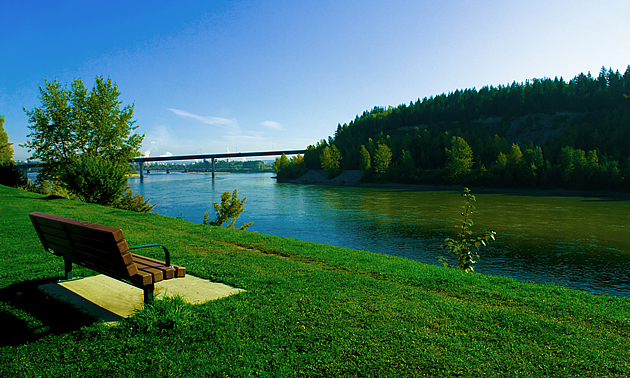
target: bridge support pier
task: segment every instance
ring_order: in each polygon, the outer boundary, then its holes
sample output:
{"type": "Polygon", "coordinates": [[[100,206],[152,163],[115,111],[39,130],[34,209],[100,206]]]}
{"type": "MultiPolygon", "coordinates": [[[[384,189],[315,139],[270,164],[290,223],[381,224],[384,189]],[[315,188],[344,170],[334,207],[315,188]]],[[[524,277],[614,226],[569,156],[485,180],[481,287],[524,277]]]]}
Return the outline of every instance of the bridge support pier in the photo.
{"type": "Polygon", "coordinates": [[[144,179],[144,171],[143,173],[144,167],[144,162],[140,161],[142,162],[139,162],[140,178],[140,182],[143,183],[144,179]]]}
{"type": "Polygon", "coordinates": [[[212,178],[214,181],[215,175],[215,158],[212,158],[212,178]]]}

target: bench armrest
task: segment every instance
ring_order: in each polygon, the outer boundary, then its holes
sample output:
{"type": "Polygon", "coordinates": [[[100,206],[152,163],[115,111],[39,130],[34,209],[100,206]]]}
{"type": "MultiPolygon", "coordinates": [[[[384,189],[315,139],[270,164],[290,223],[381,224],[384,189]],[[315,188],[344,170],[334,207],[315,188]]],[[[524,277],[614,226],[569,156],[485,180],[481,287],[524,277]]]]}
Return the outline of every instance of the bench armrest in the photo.
{"type": "Polygon", "coordinates": [[[165,265],[169,267],[171,266],[170,261],[170,254],[166,247],[162,245],[156,244],[151,244],[147,245],[144,245],[132,247],[129,247],[129,250],[145,248],[154,247],[160,247],[164,250],[165,254],[165,265]]]}

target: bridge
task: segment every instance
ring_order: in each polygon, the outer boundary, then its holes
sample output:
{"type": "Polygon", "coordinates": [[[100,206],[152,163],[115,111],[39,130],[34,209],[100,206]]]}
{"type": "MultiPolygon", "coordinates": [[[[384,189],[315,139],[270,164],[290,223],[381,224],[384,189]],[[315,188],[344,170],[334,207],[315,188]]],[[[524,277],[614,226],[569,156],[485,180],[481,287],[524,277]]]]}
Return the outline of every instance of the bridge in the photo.
{"type": "MultiPolygon", "coordinates": [[[[290,155],[304,154],[307,150],[285,150],[283,151],[244,152],[213,154],[190,155],[172,156],[148,157],[137,157],[128,161],[132,163],[138,163],[140,167],[140,178],[142,183],[144,176],[144,162],[170,161],[199,160],[212,160],[212,178],[215,178],[215,163],[216,159],[231,158],[257,157],[268,156],[279,156],[283,154],[290,155]]],[[[23,169],[26,173],[29,168],[41,165],[41,163],[19,163],[18,167],[23,169]]]]}
{"type": "Polygon", "coordinates": [[[129,161],[140,165],[140,178],[142,183],[144,176],[144,162],[170,161],[195,160],[211,160],[212,164],[212,178],[215,178],[215,163],[216,159],[231,158],[257,157],[266,156],[279,156],[283,154],[288,155],[304,154],[307,150],[286,150],[282,151],[274,151],[252,152],[227,153],[215,154],[190,155],[174,156],[146,157],[138,157],[129,161]]]}

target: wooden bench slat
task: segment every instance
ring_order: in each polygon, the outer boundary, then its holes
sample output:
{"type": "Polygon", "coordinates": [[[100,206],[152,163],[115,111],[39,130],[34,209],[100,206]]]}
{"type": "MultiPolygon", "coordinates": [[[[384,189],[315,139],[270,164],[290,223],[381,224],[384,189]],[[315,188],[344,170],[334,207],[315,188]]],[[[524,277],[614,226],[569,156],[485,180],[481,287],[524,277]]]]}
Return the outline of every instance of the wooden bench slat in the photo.
{"type": "Polygon", "coordinates": [[[64,229],[63,227],[59,227],[59,222],[63,223],[69,232],[90,237],[91,236],[98,238],[102,237],[106,240],[111,240],[115,242],[123,240],[124,236],[121,229],[112,227],[99,225],[87,222],[41,213],[36,212],[31,214],[36,216],[38,223],[51,227],[64,229]]]}
{"type": "Polygon", "coordinates": [[[145,286],[152,285],[153,283],[153,276],[151,273],[142,271],[138,271],[138,273],[132,276],[131,277],[131,282],[138,286],[145,286]]]}
{"type": "Polygon", "coordinates": [[[108,258],[116,260],[116,264],[120,260],[115,257],[121,257],[121,253],[112,253],[111,250],[94,248],[86,245],[78,244],[74,243],[70,240],[51,235],[46,235],[45,237],[49,245],[49,248],[55,250],[61,247],[67,250],[80,250],[87,254],[103,258],[108,258]]]}
{"type": "Polygon", "coordinates": [[[89,229],[90,230],[103,232],[108,233],[118,234],[118,231],[123,231],[118,228],[96,224],[92,223],[54,215],[38,212],[34,212],[29,215],[37,217],[38,221],[44,224],[49,224],[53,227],[59,227],[59,223],[63,223],[65,225],[72,225],[77,226],[80,228],[85,228],[87,233],[89,229]]]}
{"type": "Polygon", "coordinates": [[[165,279],[171,279],[176,277],[175,273],[176,271],[174,267],[165,266],[165,262],[143,256],[134,254],[132,254],[134,263],[137,265],[139,270],[148,271],[152,271],[152,269],[156,269],[162,271],[164,281],[165,279]]]}
{"type": "Polygon", "coordinates": [[[165,262],[157,260],[143,256],[132,254],[134,263],[138,266],[138,268],[143,270],[147,268],[153,268],[158,269],[162,271],[165,279],[170,279],[175,277],[175,268],[165,265],[165,262]]]}
{"type": "Polygon", "coordinates": [[[121,253],[121,255],[120,255],[124,264],[126,265],[133,264],[133,259],[132,254],[128,251],[121,253]]]}
{"type": "Polygon", "coordinates": [[[73,233],[63,229],[40,224],[39,226],[43,236],[47,239],[54,237],[60,238],[68,240],[72,243],[85,245],[94,248],[108,251],[112,250],[112,245],[116,245],[119,252],[127,251],[129,248],[125,240],[123,240],[113,244],[111,238],[103,238],[102,235],[93,235],[90,237],[84,235],[73,233]]]}
{"type": "Polygon", "coordinates": [[[153,275],[153,282],[159,282],[163,280],[164,278],[163,272],[161,270],[153,268],[148,268],[144,269],[139,269],[139,272],[147,272],[153,275]]]}
{"type": "Polygon", "coordinates": [[[46,225],[40,224],[39,225],[39,226],[42,232],[46,235],[50,235],[59,237],[63,238],[67,237],[67,235],[66,231],[60,228],[51,227],[46,225]]]}
{"type": "Polygon", "coordinates": [[[174,269],[170,267],[160,266],[143,265],[142,263],[136,262],[135,261],[135,265],[139,268],[138,269],[143,271],[147,271],[150,269],[156,269],[161,271],[162,272],[163,280],[165,280],[175,278],[175,271],[174,269]]]}
{"type": "Polygon", "coordinates": [[[127,251],[123,252],[119,252],[117,248],[115,249],[111,248],[110,250],[101,249],[81,244],[74,244],[74,249],[79,250],[89,255],[97,257],[103,259],[108,259],[117,264],[120,263],[128,264],[134,262],[130,252],[127,251]]]}
{"type": "Polygon", "coordinates": [[[138,272],[137,264],[130,262],[125,264],[115,263],[109,260],[98,257],[80,250],[66,248],[62,246],[53,246],[52,248],[56,254],[77,264],[84,265],[88,262],[92,262],[89,268],[96,271],[100,271],[100,267],[109,271],[110,272],[116,272],[117,278],[127,279],[138,272]]]}
{"type": "MultiPolygon", "coordinates": [[[[133,258],[135,263],[140,263],[148,265],[151,264],[155,267],[165,267],[165,262],[150,258],[144,256],[138,255],[132,253],[133,258]]],[[[171,267],[174,271],[174,278],[180,278],[185,276],[185,268],[180,266],[175,265],[171,265],[171,267]]]]}
{"type": "Polygon", "coordinates": [[[152,265],[146,265],[140,262],[136,261],[134,262],[138,269],[141,270],[147,271],[149,269],[156,269],[161,271],[163,276],[163,280],[171,279],[175,277],[175,271],[176,270],[171,267],[167,267],[163,265],[158,266],[152,265]]]}
{"type": "Polygon", "coordinates": [[[45,237],[50,246],[51,249],[55,250],[53,246],[58,246],[62,247],[66,249],[72,250],[72,246],[71,242],[67,239],[51,235],[46,235],[45,237]]]}
{"type": "Polygon", "coordinates": [[[74,252],[74,250],[68,247],[63,246],[52,243],[48,243],[48,250],[50,251],[56,255],[64,257],[72,258],[72,256],[74,252]]]}
{"type": "Polygon", "coordinates": [[[181,266],[173,265],[172,266],[175,271],[175,277],[173,278],[178,278],[185,277],[186,272],[186,268],[181,266]]]}
{"type": "Polygon", "coordinates": [[[89,246],[93,248],[98,249],[107,250],[116,253],[120,253],[128,250],[129,248],[125,240],[115,242],[110,240],[101,240],[84,236],[85,235],[74,234],[70,233],[69,237],[74,243],[89,246]]]}
{"type": "Polygon", "coordinates": [[[66,250],[72,250],[73,247],[86,253],[87,255],[100,257],[102,259],[110,259],[116,263],[121,260],[124,265],[132,264],[133,260],[127,244],[124,240],[117,243],[115,248],[96,242],[91,244],[92,239],[81,237],[76,238],[76,234],[69,240],[66,233],[62,230],[40,225],[42,233],[39,237],[45,239],[49,245],[49,249],[56,250],[61,246],[66,250]]]}
{"type": "MultiPolygon", "coordinates": [[[[96,261],[80,260],[77,264],[100,273],[104,274],[116,279],[125,281],[129,281],[133,276],[128,274],[128,271],[121,271],[121,267],[114,267],[110,265],[103,265],[96,261]]],[[[130,270],[136,270],[137,275],[137,267],[133,264],[126,267],[130,270]]]]}
{"type": "Polygon", "coordinates": [[[122,266],[126,266],[125,270],[131,275],[135,274],[138,270],[134,267],[132,254],[128,251],[117,255],[113,254],[109,254],[103,251],[97,250],[81,245],[76,245],[73,247],[69,241],[48,234],[46,237],[48,243],[49,249],[53,250],[56,254],[69,257],[74,254],[78,254],[83,258],[78,260],[74,259],[79,263],[82,259],[93,259],[99,261],[102,265],[122,266]]]}
{"type": "MultiPolygon", "coordinates": [[[[92,255],[76,250],[75,253],[79,259],[78,258],[79,263],[86,261],[93,261],[96,266],[101,266],[104,268],[116,273],[120,278],[127,279],[138,272],[138,266],[132,262],[127,264],[112,263],[107,260],[98,258],[92,255]]],[[[92,269],[98,271],[98,269],[92,269]]]]}

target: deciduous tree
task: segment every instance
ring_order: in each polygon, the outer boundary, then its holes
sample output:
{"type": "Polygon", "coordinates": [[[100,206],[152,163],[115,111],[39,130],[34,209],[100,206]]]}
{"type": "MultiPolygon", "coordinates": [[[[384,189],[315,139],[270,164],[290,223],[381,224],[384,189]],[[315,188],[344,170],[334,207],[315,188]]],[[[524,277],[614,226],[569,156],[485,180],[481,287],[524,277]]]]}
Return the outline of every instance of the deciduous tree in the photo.
{"type": "Polygon", "coordinates": [[[308,171],[303,157],[299,154],[297,154],[297,155],[291,158],[290,161],[290,170],[292,178],[296,178],[300,177],[306,173],[308,171]]]}
{"type": "Polygon", "coordinates": [[[40,88],[40,96],[41,106],[28,110],[24,109],[29,118],[30,140],[21,146],[33,153],[30,159],[40,159],[44,165],[38,179],[56,179],[59,173],[59,168],[73,161],[77,156],[92,157],[101,157],[111,161],[124,162],[138,155],[144,135],[131,134],[137,128],[133,119],[133,104],[122,107],[122,103],[119,99],[120,93],[116,85],[111,80],[100,77],[95,79],[95,86],[89,93],[80,79],[76,79],[72,84],[70,89],[56,81],[45,83],[45,88],[40,88]]]}
{"type": "Polygon", "coordinates": [[[27,180],[21,169],[17,167],[13,159],[14,150],[8,140],[8,135],[5,131],[3,126],[5,118],[0,115],[0,184],[8,186],[17,186],[26,185],[27,180]]]}
{"type": "Polygon", "coordinates": [[[364,171],[368,171],[371,167],[371,157],[369,152],[366,148],[365,145],[361,145],[360,156],[361,154],[360,163],[360,169],[364,171]]]}
{"type": "Polygon", "coordinates": [[[382,143],[378,143],[375,153],[374,160],[374,169],[378,177],[384,178],[388,171],[392,157],[392,152],[390,148],[386,144],[382,143]]]}
{"type": "Polygon", "coordinates": [[[524,165],[524,169],[526,173],[530,178],[538,175],[538,172],[543,168],[544,162],[543,152],[541,147],[537,146],[533,149],[526,149],[523,157],[524,165]]]}
{"type": "Polygon", "coordinates": [[[280,158],[276,158],[275,162],[273,163],[273,167],[278,177],[284,177],[288,175],[288,170],[290,163],[290,162],[287,156],[283,153],[280,158]]]}
{"type": "Polygon", "coordinates": [[[451,181],[456,182],[462,177],[468,173],[469,173],[473,164],[473,151],[466,141],[461,137],[457,137],[453,136],[451,140],[451,149],[445,148],[445,150],[447,157],[446,172],[451,181]]]}
{"type": "Polygon", "coordinates": [[[329,178],[333,178],[337,176],[340,172],[339,168],[340,162],[342,158],[341,153],[334,144],[332,147],[327,146],[324,148],[320,157],[321,163],[321,168],[327,172],[329,178]]]}
{"type": "Polygon", "coordinates": [[[4,129],[4,125],[5,117],[0,114],[0,163],[7,163],[12,161],[14,152],[13,148],[11,147],[13,143],[9,143],[8,135],[4,129]]]}

